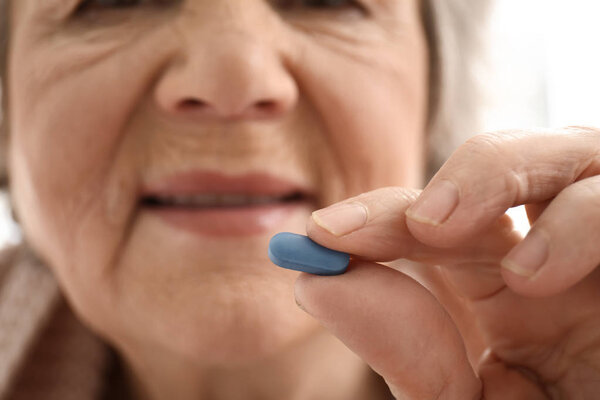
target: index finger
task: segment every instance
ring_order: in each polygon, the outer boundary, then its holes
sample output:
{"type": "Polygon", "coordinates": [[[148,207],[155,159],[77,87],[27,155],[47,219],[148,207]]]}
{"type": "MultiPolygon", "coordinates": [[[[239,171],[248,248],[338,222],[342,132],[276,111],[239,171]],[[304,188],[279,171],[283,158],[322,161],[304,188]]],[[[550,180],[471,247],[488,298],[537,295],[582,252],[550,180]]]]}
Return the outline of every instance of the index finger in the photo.
{"type": "Polygon", "coordinates": [[[454,246],[478,234],[508,209],[523,204],[543,202],[554,197],[565,188],[578,180],[600,172],[600,132],[591,128],[579,128],[573,127],[556,131],[538,132],[517,131],[480,135],[468,141],[456,151],[438,172],[427,186],[417,202],[407,212],[409,229],[415,237],[427,244],[443,247],[454,246]]]}
{"type": "Polygon", "coordinates": [[[439,248],[424,244],[415,238],[407,227],[405,212],[419,196],[421,191],[397,187],[386,187],[362,194],[313,213],[307,224],[307,232],[311,239],[329,248],[352,254],[366,260],[385,262],[403,258],[426,263],[447,265],[478,262],[487,263],[498,263],[515,244],[521,239],[519,234],[513,231],[512,222],[508,216],[498,219],[478,239],[453,248],[439,248]]]}

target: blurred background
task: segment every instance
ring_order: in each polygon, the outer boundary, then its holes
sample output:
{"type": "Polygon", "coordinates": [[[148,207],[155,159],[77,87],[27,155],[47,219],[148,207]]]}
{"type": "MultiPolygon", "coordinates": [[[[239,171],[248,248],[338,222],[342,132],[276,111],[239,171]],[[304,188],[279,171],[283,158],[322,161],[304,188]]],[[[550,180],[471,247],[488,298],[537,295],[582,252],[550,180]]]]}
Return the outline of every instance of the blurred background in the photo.
{"type": "MultiPolygon", "coordinates": [[[[600,46],[600,2],[585,0],[497,0],[490,20],[489,52],[487,67],[478,78],[489,90],[490,96],[484,102],[484,131],[515,128],[546,127],[557,127],[571,125],[587,125],[600,127],[600,46]]],[[[16,225],[11,220],[6,198],[0,195],[0,246],[20,241],[20,233],[16,225]]],[[[527,232],[528,226],[522,206],[508,211],[520,231],[527,232]]]]}
{"type": "Polygon", "coordinates": [[[558,127],[568,125],[585,125],[600,126],[600,55],[599,51],[600,29],[600,2],[585,0],[496,0],[490,23],[490,37],[489,72],[492,97],[486,107],[485,122],[487,130],[537,126],[558,127]]]}
{"type": "MultiPolygon", "coordinates": [[[[586,125],[600,127],[600,56],[599,50],[600,30],[600,2],[585,0],[496,0],[490,23],[488,67],[481,79],[488,82],[490,96],[485,104],[484,123],[486,131],[515,128],[544,127],[558,127],[572,125],[586,125]]],[[[529,227],[523,206],[508,211],[514,221],[518,230],[525,234],[529,227]]]]}

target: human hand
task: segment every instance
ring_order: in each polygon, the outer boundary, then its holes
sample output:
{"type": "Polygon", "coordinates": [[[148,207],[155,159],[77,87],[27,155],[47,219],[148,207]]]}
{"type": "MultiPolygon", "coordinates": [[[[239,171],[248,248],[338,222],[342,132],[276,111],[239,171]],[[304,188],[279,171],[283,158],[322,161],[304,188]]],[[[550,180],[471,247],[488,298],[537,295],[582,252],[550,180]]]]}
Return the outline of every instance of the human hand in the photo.
{"type": "Polygon", "coordinates": [[[600,262],[600,131],[582,127],[550,132],[507,132],[476,136],[457,150],[422,192],[399,188],[384,188],[338,203],[337,211],[332,207],[316,212],[306,225],[309,237],[324,246],[354,255],[347,273],[332,278],[301,274],[296,284],[296,298],[300,305],[384,377],[397,399],[501,399],[596,398],[600,392],[600,273],[597,267],[600,262]],[[524,203],[533,229],[523,241],[512,229],[510,219],[504,214],[507,209],[524,203]],[[391,268],[377,263],[400,259],[391,268]],[[419,281],[395,269],[409,271],[419,281]]]}

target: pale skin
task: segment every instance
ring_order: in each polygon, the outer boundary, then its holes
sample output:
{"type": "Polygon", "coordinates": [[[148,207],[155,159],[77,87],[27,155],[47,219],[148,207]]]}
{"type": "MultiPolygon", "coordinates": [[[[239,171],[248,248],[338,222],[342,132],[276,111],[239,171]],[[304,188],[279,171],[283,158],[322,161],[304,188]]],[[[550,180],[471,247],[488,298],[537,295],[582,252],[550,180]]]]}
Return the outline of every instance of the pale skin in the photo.
{"type": "Polygon", "coordinates": [[[267,240],[278,231],[302,232],[312,210],[377,187],[393,185],[419,187],[422,172],[424,129],[427,114],[428,54],[417,1],[369,1],[364,9],[343,1],[330,8],[317,8],[302,0],[283,7],[260,0],[232,0],[144,1],[129,7],[96,6],[76,16],[77,0],[13,0],[9,74],[10,164],[11,194],[27,239],[53,270],[78,315],[121,353],[139,399],[353,399],[376,398],[385,387],[365,363],[296,306],[292,289],[298,273],[277,268],[267,258],[267,240]],[[220,238],[192,236],[140,211],[137,193],[140,185],[189,168],[211,169],[234,175],[252,171],[266,171],[303,184],[315,195],[310,208],[300,209],[274,230],[249,237],[220,238]],[[377,153],[380,164],[370,162],[377,153]]]}
{"type": "MultiPolygon", "coordinates": [[[[490,399],[593,399],[600,388],[599,260],[600,147],[600,132],[594,128],[574,128],[542,132],[515,131],[476,136],[460,148],[439,171],[422,193],[398,187],[375,190],[344,202],[365,207],[368,216],[360,227],[342,226],[342,233],[327,218],[333,216],[333,208],[319,211],[308,221],[308,234],[321,244],[357,255],[349,273],[339,277],[325,279],[304,275],[296,282],[296,296],[305,309],[325,325],[383,376],[397,398],[490,399]],[[393,260],[401,257],[430,264],[425,281],[431,291],[401,273],[372,262],[393,260]],[[504,213],[507,208],[525,204],[532,228],[525,240],[510,230],[510,222],[504,213]],[[429,215],[425,213],[425,203],[435,203],[429,215]]],[[[394,266],[410,268],[407,260],[394,266]]]]}
{"type": "Polygon", "coordinates": [[[432,217],[406,211],[419,199],[422,174],[428,86],[428,53],[416,0],[364,0],[318,10],[299,0],[291,8],[256,0],[145,2],[126,8],[99,7],[75,16],[76,0],[13,0],[9,68],[11,192],[29,242],[53,269],[76,313],[122,354],[137,399],[368,399],[387,398],[367,365],[383,376],[397,398],[516,398],[533,399],[556,393],[572,397],[596,393],[597,296],[595,286],[598,251],[598,132],[592,129],[550,132],[519,132],[480,136],[459,149],[427,187],[441,181],[455,182],[461,197],[448,221],[439,202],[432,217]],[[297,273],[274,268],[266,259],[266,243],[273,232],[253,237],[198,241],[138,212],[137,189],[142,183],[178,169],[194,166],[238,173],[249,169],[270,170],[305,183],[316,193],[313,210],[367,192],[351,202],[369,210],[365,225],[350,232],[338,232],[323,214],[296,213],[278,230],[305,231],[316,241],[357,255],[348,273],[340,277],[299,277],[295,296],[312,318],[295,307],[293,292],[297,273]],[[552,250],[543,268],[531,278],[514,262],[500,262],[520,240],[502,213],[515,204],[524,204],[552,250]],[[208,103],[208,108],[179,108],[182,99],[208,103]],[[388,262],[400,258],[413,259],[382,266],[371,261],[388,262]],[[418,278],[423,286],[399,270],[418,278]]]}

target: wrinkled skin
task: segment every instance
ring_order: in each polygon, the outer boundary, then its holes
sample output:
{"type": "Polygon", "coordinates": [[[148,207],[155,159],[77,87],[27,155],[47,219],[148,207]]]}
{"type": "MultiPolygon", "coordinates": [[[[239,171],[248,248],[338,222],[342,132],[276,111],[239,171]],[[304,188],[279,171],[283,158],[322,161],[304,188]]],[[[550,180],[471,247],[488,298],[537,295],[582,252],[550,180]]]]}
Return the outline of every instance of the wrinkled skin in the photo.
{"type": "Polygon", "coordinates": [[[306,226],[311,237],[322,244],[357,255],[347,274],[327,279],[305,275],[298,280],[295,292],[301,305],[385,377],[396,397],[414,399],[594,399],[600,390],[600,274],[598,270],[600,229],[600,131],[590,128],[573,128],[541,132],[504,132],[473,137],[454,154],[421,193],[398,187],[379,189],[343,202],[369,210],[364,224],[338,231],[333,207],[314,214],[306,226]],[[523,241],[511,228],[511,221],[503,214],[507,208],[525,203],[532,229],[523,241]],[[430,291],[406,275],[371,261],[390,261],[401,257],[423,263],[393,262],[391,267],[408,272],[428,287],[430,291]],[[434,205],[426,215],[427,204],[434,205]]]}
{"type": "Polygon", "coordinates": [[[305,220],[314,209],[378,187],[393,185],[419,187],[422,174],[428,86],[428,50],[422,27],[419,1],[365,1],[361,8],[348,1],[323,10],[301,0],[285,7],[263,1],[231,0],[144,1],[130,7],[109,7],[105,1],[77,14],[77,0],[20,0],[12,2],[11,52],[9,58],[10,179],[12,196],[28,241],[53,270],[74,309],[85,322],[119,350],[141,390],[148,398],[235,398],[231,391],[246,399],[252,393],[261,398],[309,398],[329,386],[334,396],[348,399],[369,371],[365,364],[295,306],[292,287],[297,273],[275,268],[267,259],[266,242],[277,231],[304,232],[305,220]],[[314,194],[314,203],[297,210],[281,225],[259,235],[227,238],[199,237],[171,227],[139,208],[138,189],[174,172],[191,169],[210,169],[233,175],[262,170],[304,185],[314,194]],[[311,354],[318,354],[324,361],[315,367],[311,354]]]}
{"type": "Polygon", "coordinates": [[[428,199],[413,189],[421,180],[427,85],[427,52],[416,1],[365,0],[362,7],[342,2],[340,8],[314,10],[306,6],[284,10],[260,1],[233,0],[148,3],[121,9],[98,8],[74,16],[76,0],[20,0],[13,5],[9,78],[12,193],[28,240],[53,269],[75,310],[91,327],[117,347],[129,366],[140,397],[156,398],[293,398],[373,398],[360,380],[362,359],[382,375],[397,398],[492,399],[593,398],[598,391],[598,235],[600,223],[598,201],[598,130],[574,129],[551,132],[508,132],[478,136],[457,151],[425,189],[428,199]],[[297,212],[278,229],[302,232],[307,217],[309,235],[318,242],[356,255],[348,273],[338,277],[301,276],[296,285],[296,298],[304,308],[360,357],[356,359],[322,333],[315,321],[295,309],[291,291],[296,273],[273,268],[265,258],[267,238],[274,232],[241,239],[197,238],[167,226],[139,209],[138,188],[173,171],[195,167],[235,173],[265,169],[304,183],[316,195],[313,205],[297,212]],[[309,216],[312,210],[363,192],[350,201],[366,212],[365,224],[348,232],[337,232],[331,209],[309,216]],[[527,243],[541,243],[542,249],[512,248],[520,242],[503,213],[508,207],[525,203],[534,227],[527,243]],[[308,371],[316,371],[312,392],[286,380],[292,376],[302,382],[308,371]],[[434,205],[429,216],[417,202],[434,205]],[[536,273],[530,268],[536,259],[544,265],[536,273]]]}

